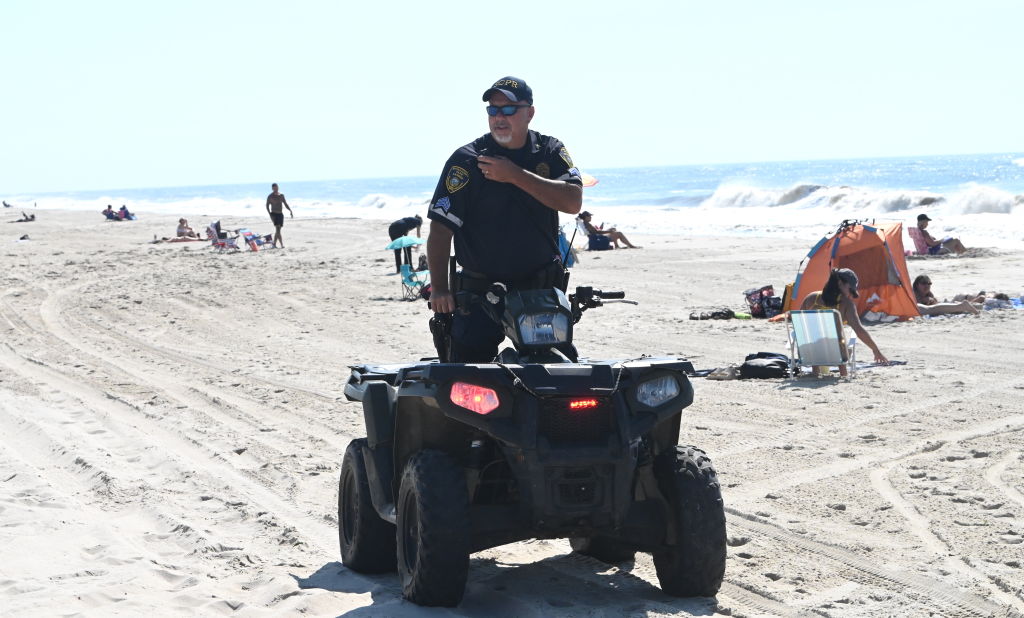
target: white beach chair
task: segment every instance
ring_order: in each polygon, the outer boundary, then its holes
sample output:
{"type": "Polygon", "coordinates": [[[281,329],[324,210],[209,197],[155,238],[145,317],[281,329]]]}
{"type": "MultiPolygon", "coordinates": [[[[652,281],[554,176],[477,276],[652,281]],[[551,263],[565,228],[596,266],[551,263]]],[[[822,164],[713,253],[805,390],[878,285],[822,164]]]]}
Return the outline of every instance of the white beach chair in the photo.
{"type": "Polygon", "coordinates": [[[846,368],[848,376],[853,377],[856,368],[855,357],[856,338],[846,339],[840,314],[836,309],[827,310],[795,310],[787,312],[787,333],[790,346],[791,372],[794,377],[799,376],[800,367],[827,368],[835,366],[846,368]]]}

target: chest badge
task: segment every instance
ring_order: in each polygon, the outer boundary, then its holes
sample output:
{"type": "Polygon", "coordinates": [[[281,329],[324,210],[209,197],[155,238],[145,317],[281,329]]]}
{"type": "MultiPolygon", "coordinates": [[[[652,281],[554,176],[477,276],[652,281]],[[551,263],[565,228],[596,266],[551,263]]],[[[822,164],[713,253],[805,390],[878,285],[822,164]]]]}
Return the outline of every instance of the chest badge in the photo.
{"type": "Polygon", "coordinates": [[[452,166],[449,171],[445,179],[445,185],[450,195],[453,194],[468,184],[469,176],[468,171],[461,167],[457,166],[452,166]]]}
{"type": "Polygon", "coordinates": [[[546,179],[550,179],[550,168],[547,163],[541,161],[536,167],[536,174],[546,179]]]}

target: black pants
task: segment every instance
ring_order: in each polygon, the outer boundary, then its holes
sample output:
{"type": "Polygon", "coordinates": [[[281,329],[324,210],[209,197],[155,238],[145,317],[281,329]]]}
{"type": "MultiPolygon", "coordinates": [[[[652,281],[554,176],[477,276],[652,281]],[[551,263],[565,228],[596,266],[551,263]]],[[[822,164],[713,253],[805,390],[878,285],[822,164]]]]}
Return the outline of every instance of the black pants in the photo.
{"type": "MultiPolygon", "coordinates": [[[[394,249],[396,268],[396,272],[400,272],[402,263],[403,251],[404,253],[405,263],[412,266],[412,251],[411,246],[403,249],[394,249]]],[[[389,236],[392,241],[405,236],[407,232],[402,230],[400,226],[391,226],[389,229],[389,236]]]]}
{"type": "MultiPolygon", "coordinates": [[[[468,363],[488,363],[493,361],[505,336],[503,326],[492,319],[478,304],[468,306],[468,310],[456,310],[453,317],[451,335],[451,362],[468,363]]],[[[560,262],[555,262],[520,280],[504,282],[509,290],[519,289],[524,290],[558,287],[564,292],[568,281],[566,271],[560,262]]],[[[491,279],[481,275],[474,276],[463,269],[457,276],[458,282],[457,287],[481,295],[490,285],[491,279]]],[[[499,316],[504,310],[503,301],[496,309],[499,316]]]]}

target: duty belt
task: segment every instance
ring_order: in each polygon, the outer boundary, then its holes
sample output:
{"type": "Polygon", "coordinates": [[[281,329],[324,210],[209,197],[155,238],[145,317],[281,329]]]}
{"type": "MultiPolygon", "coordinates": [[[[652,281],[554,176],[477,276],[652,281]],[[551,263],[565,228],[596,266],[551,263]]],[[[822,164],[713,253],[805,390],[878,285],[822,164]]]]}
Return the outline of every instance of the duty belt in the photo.
{"type": "Polygon", "coordinates": [[[459,289],[475,293],[482,293],[488,291],[492,283],[499,282],[505,285],[510,290],[523,290],[540,289],[552,287],[558,287],[564,291],[564,287],[567,282],[566,272],[561,262],[552,262],[524,278],[518,279],[494,279],[485,274],[463,268],[458,273],[459,289]]]}

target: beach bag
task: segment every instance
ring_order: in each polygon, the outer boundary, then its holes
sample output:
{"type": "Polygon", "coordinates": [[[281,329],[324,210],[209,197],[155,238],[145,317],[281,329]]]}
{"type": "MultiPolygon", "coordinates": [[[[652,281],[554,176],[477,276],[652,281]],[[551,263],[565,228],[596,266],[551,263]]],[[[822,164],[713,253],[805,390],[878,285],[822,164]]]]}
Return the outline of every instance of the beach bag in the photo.
{"type": "Polygon", "coordinates": [[[771,317],[766,315],[764,301],[768,298],[774,296],[774,289],[772,285],[768,285],[758,288],[752,288],[747,290],[743,293],[750,310],[751,317],[759,318],[771,317]]]}
{"type": "Polygon", "coordinates": [[[592,234],[588,236],[588,250],[607,250],[611,249],[611,241],[606,236],[598,234],[592,234]]]}
{"type": "Polygon", "coordinates": [[[789,373],[789,366],[788,361],[775,357],[769,358],[753,358],[744,362],[739,369],[739,375],[740,379],[762,379],[781,378],[788,377],[789,373]]]}
{"type": "Polygon", "coordinates": [[[781,353],[763,352],[758,352],[756,353],[749,354],[745,357],[745,361],[749,361],[755,359],[778,359],[782,360],[788,364],[791,358],[781,353]]]}
{"type": "Polygon", "coordinates": [[[764,310],[764,318],[772,318],[782,313],[784,303],[782,298],[775,296],[769,296],[763,299],[762,303],[764,310]]]}

